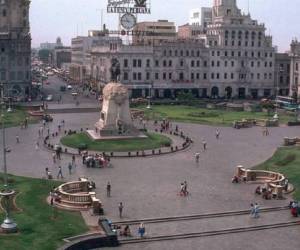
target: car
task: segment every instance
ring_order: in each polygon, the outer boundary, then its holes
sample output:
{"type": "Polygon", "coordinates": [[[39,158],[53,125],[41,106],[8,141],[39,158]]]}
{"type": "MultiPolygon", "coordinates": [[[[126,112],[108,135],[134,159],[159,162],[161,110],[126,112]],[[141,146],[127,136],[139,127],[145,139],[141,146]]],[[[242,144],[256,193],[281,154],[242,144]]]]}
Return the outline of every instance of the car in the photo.
{"type": "Polygon", "coordinates": [[[67,88],[67,89],[71,90],[73,88],[72,85],[68,85],[67,88]]]}
{"type": "Polygon", "coordinates": [[[72,92],[72,96],[77,96],[79,94],[76,92],[72,92]]]}
{"type": "Polygon", "coordinates": [[[53,99],[53,95],[49,95],[46,97],[46,101],[52,101],[53,99]]]}
{"type": "Polygon", "coordinates": [[[47,122],[52,122],[53,121],[53,117],[48,114],[43,115],[43,118],[41,118],[47,122]]]}

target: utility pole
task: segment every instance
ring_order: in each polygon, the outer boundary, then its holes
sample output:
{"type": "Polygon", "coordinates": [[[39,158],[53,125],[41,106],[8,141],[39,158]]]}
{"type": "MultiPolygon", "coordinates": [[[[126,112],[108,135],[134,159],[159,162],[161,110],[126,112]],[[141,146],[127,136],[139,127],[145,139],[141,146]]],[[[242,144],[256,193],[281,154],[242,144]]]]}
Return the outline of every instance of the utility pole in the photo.
{"type": "Polygon", "coordinates": [[[1,84],[1,98],[2,100],[1,105],[2,131],[2,136],[3,158],[3,169],[4,179],[3,177],[4,183],[4,189],[0,191],[0,197],[1,195],[4,201],[5,218],[2,224],[1,225],[3,232],[8,233],[15,233],[17,230],[17,225],[10,217],[10,211],[11,197],[15,194],[14,190],[9,189],[7,171],[6,156],[7,150],[6,146],[5,129],[5,125],[4,120],[5,112],[4,91],[4,84],[1,84]]]}

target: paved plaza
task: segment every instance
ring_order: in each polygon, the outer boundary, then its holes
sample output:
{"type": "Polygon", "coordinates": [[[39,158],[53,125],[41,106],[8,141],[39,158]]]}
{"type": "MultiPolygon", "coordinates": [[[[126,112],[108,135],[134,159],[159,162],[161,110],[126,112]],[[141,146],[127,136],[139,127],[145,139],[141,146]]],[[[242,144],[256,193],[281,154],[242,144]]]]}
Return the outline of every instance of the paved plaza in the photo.
{"type": "MultiPolygon", "coordinates": [[[[255,197],[254,192],[255,186],[247,184],[234,185],[230,182],[236,166],[241,164],[248,168],[269,159],[286,136],[291,137],[299,136],[299,128],[295,127],[270,128],[270,136],[262,137],[262,128],[256,127],[248,129],[219,128],[221,133],[219,141],[215,137],[216,127],[191,124],[183,124],[175,123],[195,141],[194,145],[188,150],[174,154],[144,158],[112,159],[113,168],[95,169],[83,167],[80,157],[76,159],[77,166],[72,175],[68,173],[67,165],[71,160],[71,156],[63,155],[60,165],[62,166],[65,180],[77,180],[79,176],[86,176],[95,181],[97,197],[103,202],[106,216],[114,221],[119,221],[118,214],[118,202],[124,202],[124,220],[220,212],[248,209],[251,202],[257,201],[262,206],[268,207],[286,205],[289,200],[265,200],[255,197]],[[180,183],[186,180],[191,194],[185,198],[178,195],[180,183]],[[111,198],[106,198],[106,185],[109,180],[112,186],[111,198]],[[194,153],[201,152],[199,165],[195,164],[194,153]],[[202,151],[202,139],[207,141],[207,152],[202,151]]],[[[285,249],[289,250],[298,249],[300,241],[298,236],[300,227],[288,228],[222,236],[211,237],[123,246],[119,249],[135,250],[142,247],[146,249],[242,249],[285,249]]],[[[9,173],[40,178],[45,177],[45,169],[47,166],[55,178],[58,171],[58,164],[53,164],[51,152],[44,148],[40,139],[40,148],[35,147],[38,139],[38,130],[41,124],[30,125],[28,129],[10,128],[6,130],[8,145],[12,150],[7,156],[9,173]],[[20,144],[16,143],[15,135],[20,137],[20,144]]],[[[54,122],[49,124],[50,131],[56,131],[59,122],[65,119],[67,129],[90,128],[100,118],[98,113],[54,114],[54,122]]],[[[256,225],[251,219],[244,221],[238,218],[220,219],[216,222],[198,223],[194,231],[204,231],[212,226],[226,228],[239,224],[256,225]]],[[[188,228],[188,224],[184,225],[179,222],[169,227],[160,227],[156,229],[146,225],[150,231],[164,234],[180,232],[183,228],[188,228]]],[[[278,214],[265,216],[266,223],[279,222],[289,218],[286,211],[278,214]]]]}

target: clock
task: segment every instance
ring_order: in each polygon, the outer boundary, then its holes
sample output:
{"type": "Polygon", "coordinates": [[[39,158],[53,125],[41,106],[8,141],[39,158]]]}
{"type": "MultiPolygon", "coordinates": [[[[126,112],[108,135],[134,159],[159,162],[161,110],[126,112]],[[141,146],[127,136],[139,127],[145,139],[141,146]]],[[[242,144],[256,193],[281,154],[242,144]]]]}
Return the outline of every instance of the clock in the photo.
{"type": "Polygon", "coordinates": [[[125,14],[121,17],[121,24],[125,29],[129,30],[133,28],[136,24],[136,18],[133,14],[127,13],[125,14]]]}

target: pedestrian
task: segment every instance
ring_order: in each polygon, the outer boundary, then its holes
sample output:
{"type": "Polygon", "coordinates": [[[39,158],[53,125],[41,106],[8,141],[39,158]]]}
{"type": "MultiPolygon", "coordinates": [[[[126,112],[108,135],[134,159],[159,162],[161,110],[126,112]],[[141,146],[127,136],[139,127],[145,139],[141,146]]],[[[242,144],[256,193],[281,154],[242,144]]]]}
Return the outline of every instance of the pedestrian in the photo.
{"type": "Polygon", "coordinates": [[[184,181],[183,186],[184,184],[183,188],[184,196],[187,196],[188,194],[188,186],[187,181],[184,181]]]}
{"type": "Polygon", "coordinates": [[[266,136],[269,136],[269,131],[267,127],[265,132],[266,134],[266,136]]]}
{"type": "Polygon", "coordinates": [[[47,166],[45,169],[47,180],[48,178],[48,174],[49,170],[47,166]]]}
{"type": "Polygon", "coordinates": [[[220,132],[217,128],[216,132],[215,136],[216,134],[216,139],[219,139],[220,133],[220,132]]]}
{"type": "Polygon", "coordinates": [[[76,166],[75,165],[75,163],[76,157],[73,153],[72,158],[72,165],[76,166]]]}
{"type": "Polygon", "coordinates": [[[35,149],[38,150],[39,148],[39,143],[40,142],[36,141],[35,149]]]}
{"type": "Polygon", "coordinates": [[[139,225],[138,232],[141,238],[144,237],[145,233],[145,225],[142,223],[139,225]]]}
{"type": "Polygon", "coordinates": [[[46,121],[47,120],[43,119],[43,124],[44,128],[46,125],[46,121]]]}
{"type": "Polygon", "coordinates": [[[202,142],[203,146],[203,150],[206,151],[207,147],[207,143],[204,139],[202,142]]]}
{"type": "Polygon", "coordinates": [[[200,153],[198,151],[195,155],[196,164],[197,163],[199,163],[200,155],[200,153]]]}
{"type": "Polygon", "coordinates": [[[111,195],[111,186],[110,182],[108,182],[106,188],[107,193],[107,197],[110,197],[111,195]]]}
{"type": "Polygon", "coordinates": [[[254,218],[259,218],[260,209],[258,204],[256,203],[255,202],[254,211],[254,218]]]}
{"type": "Polygon", "coordinates": [[[60,167],[59,165],[58,170],[57,178],[58,180],[60,176],[62,180],[63,178],[61,165],[60,167]]]}
{"type": "Polygon", "coordinates": [[[20,136],[16,135],[16,143],[20,143],[19,137],[20,136]]]}
{"type": "Polygon", "coordinates": [[[52,154],[52,158],[54,165],[56,162],[56,153],[53,152],[52,154]]]}
{"type": "Polygon", "coordinates": [[[72,164],[70,163],[68,165],[69,173],[71,176],[72,172],[72,164]]]}
{"type": "Polygon", "coordinates": [[[47,132],[48,137],[50,134],[50,129],[48,127],[47,132]]]}
{"type": "Polygon", "coordinates": [[[122,202],[120,202],[118,207],[119,209],[119,217],[122,218],[123,214],[123,209],[124,207],[122,202]]]}

